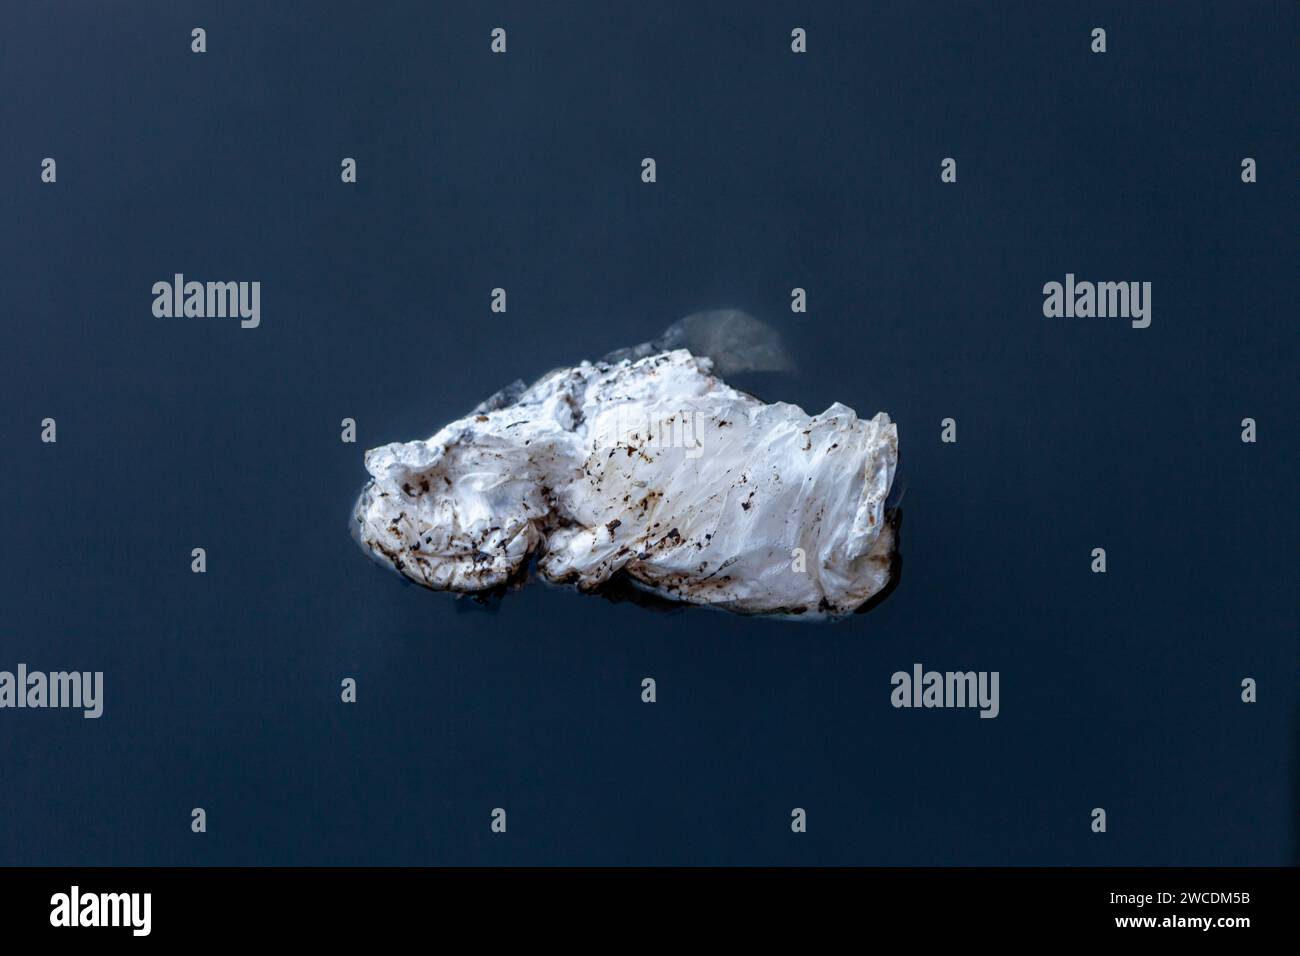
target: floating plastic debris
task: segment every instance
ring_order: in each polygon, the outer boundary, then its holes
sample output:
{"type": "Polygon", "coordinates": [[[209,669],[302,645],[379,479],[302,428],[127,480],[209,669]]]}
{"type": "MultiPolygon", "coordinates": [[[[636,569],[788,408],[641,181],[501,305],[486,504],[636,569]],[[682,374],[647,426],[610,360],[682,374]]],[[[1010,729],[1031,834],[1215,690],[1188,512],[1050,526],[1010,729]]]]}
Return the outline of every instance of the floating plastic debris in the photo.
{"type": "Polygon", "coordinates": [[[886,506],[897,464],[897,428],[883,412],[865,421],[839,402],[814,417],[793,404],[762,402],[725,384],[716,369],[778,371],[792,367],[778,336],[742,312],[702,313],[677,323],[657,341],[549,373],[529,387],[517,382],[425,440],[385,445],[365,453],[371,480],[355,503],[355,538],[376,559],[426,588],[468,593],[488,591],[518,579],[533,558],[542,577],[595,593],[619,578],[661,598],[741,612],[818,619],[847,615],[887,589],[895,573],[896,529],[886,506]],[[675,345],[686,344],[720,353],[716,360],[675,345]]]}

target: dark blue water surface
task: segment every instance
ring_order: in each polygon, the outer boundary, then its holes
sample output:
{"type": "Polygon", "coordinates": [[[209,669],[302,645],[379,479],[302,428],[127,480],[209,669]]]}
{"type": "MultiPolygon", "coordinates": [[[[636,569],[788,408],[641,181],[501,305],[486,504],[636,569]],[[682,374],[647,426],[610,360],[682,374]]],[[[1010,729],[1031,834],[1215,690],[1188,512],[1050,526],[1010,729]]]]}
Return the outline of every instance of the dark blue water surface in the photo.
{"type": "Polygon", "coordinates": [[[10,3],[0,18],[0,222],[6,338],[0,354],[4,485],[0,668],[103,670],[105,714],[0,709],[0,864],[1281,864],[1297,862],[1297,169],[1297,8],[1294,4],[532,3],[158,3],[10,3]],[[488,613],[396,581],[359,553],[345,526],[368,446],[426,436],[508,381],[651,338],[682,314],[739,307],[782,328],[801,370],[737,384],[818,412],[834,401],[898,421],[906,480],[902,585],[878,609],[833,626],[808,626],[695,611],[666,614],[532,585],[488,613]],[[890,707],[890,674],[914,665],[1000,672],[1001,716],[890,707]],[[1112,319],[1044,319],[1041,288],[1066,276],[1153,283],[1151,328],[1112,319]],[[262,282],[261,322],[153,317],[151,285],[179,271],[194,279],[262,282]],[[358,159],[359,183],[340,183],[341,158],[358,159]],[[494,26],[509,30],[506,56],[488,50],[494,26]],[[508,313],[488,311],[493,287],[508,289],[508,313]],[[809,53],[790,53],[793,27],[807,28],[809,53]],[[789,311],[794,286],[808,289],[808,314],[789,311]],[[1108,29],[1108,53],[1089,52],[1094,26],[1108,29]],[[207,549],[208,573],[190,573],[191,548],[207,549]],[[357,678],[359,702],[340,702],[340,680],[357,678]],[[358,444],[338,440],[343,417],[358,421],[358,444]],[[958,183],[940,183],[942,158],[958,160],[958,183]],[[39,182],[42,158],[57,159],[57,184],[39,182]],[[489,831],[492,808],[508,810],[508,833],[489,831]],[[208,53],[189,52],[194,26],[207,29],[208,53]],[[808,833],[791,833],[791,808],[807,809],[808,833]],[[658,680],[658,703],[640,702],[644,676],[658,680]],[[57,419],[57,445],[39,441],[44,417],[57,419]],[[658,183],[639,181],[645,156],[658,160],[658,183]],[[1094,547],[1107,549],[1107,574],[1089,572],[1094,547]],[[1258,443],[1240,441],[1242,418],[1258,421],[1258,443]],[[1092,808],[1107,809],[1107,833],[1090,832],[1092,808]],[[958,443],[939,442],[945,417],[957,419],[958,443]],[[1245,156],[1258,160],[1258,183],[1240,181],[1245,156]],[[1258,681],[1258,703],[1240,701],[1243,678],[1258,681]],[[207,810],[208,832],[191,833],[193,807],[207,810]]]}

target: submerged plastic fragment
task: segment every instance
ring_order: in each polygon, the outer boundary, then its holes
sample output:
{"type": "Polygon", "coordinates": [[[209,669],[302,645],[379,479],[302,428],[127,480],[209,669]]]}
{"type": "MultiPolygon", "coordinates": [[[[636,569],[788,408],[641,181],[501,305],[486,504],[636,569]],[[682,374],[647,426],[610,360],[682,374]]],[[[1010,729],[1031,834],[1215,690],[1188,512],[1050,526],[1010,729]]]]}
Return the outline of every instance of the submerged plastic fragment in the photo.
{"type": "Polygon", "coordinates": [[[724,377],[744,372],[788,372],[795,367],[777,331],[745,312],[733,308],[693,313],[675,322],[661,335],[651,342],[609,353],[601,360],[611,363],[627,359],[634,360],[667,351],[686,349],[698,357],[706,357],[711,360],[714,373],[724,377]]]}
{"type": "MultiPolygon", "coordinates": [[[[847,615],[886,588],[894,571],[895,532],[885,508],[897,464],[897,428],[883,412],[866,421],[838,402],[816,417],[782,401],[768,405],[725,384],[714,372],[714,361],[681,348],[637,355],[642,346],[599,361],[553,371],[530,387],[510,386],[427,440],[391,444],[367,451],[365,465],[372,477],[356,503],[353,519],[356,539],[372,556],[418,584],[443,591],[476,592],[499,587],[517,576],[534,555],[543,578],[597,591],[619,575],[661,597],[745,613],[794,615],[806,620],[847,615]]],[[[730,368],[789,367],[778,338],[755,353],[734,355],[730,368]]]]}

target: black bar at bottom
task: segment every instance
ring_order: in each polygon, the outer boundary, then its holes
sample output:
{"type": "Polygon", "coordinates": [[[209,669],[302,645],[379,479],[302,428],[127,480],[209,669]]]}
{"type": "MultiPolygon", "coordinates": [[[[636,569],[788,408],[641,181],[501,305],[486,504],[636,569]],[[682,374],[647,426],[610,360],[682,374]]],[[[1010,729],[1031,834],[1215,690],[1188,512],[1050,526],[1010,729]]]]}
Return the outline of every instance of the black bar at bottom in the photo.
{"type": "Polygon", "coordinates": [[[925,868],[885,869],[667,868],[581,869],[165,868],[0,868],[0,925],[7,941],[31,937],[94,944],[114,937],[202,943],[283,938],[331,943],[476,928],[494,939],[505,933],[561,930],[569,937],[599,931],[660,938],[673,926],[723,929],[733,935],[842,927],[858,934],[897,931],[927,939],[967,935],[981,941],[1038,937],[1039,933],[1178,940],[1199,936],[1229,943],[1261,932],[1270,938],[1293,927],[1299,869],[925,868]]]}

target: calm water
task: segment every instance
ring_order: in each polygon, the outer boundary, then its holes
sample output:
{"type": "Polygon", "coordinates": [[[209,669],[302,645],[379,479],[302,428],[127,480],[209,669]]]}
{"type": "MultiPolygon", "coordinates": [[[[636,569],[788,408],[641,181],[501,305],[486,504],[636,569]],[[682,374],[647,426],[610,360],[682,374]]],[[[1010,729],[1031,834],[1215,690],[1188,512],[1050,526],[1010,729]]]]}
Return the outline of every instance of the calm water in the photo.
{"type": "Polygon", "coordinates": [[[0,590],[0,666],[105,671],[105,714],[0,710],[0,864],[472,863],[1277,864],[1297,862],[1296,333],[1296,7],[1184,4],[1174,11],[1049,12],[1034,4],[916,10],[913,5],[737,5],[693,2],[617,14],[605,4],[471,6],[317,4],[310,20],[278,4],[13,5],[0,20],[7,343],[0,353],[8,570],[0,590]],[[684,313],[739,307],[783,328],[801,371],[732,383],[818,412],[835,400],[899,422],[906,487],[902,586],[876,610],[831,627],[648,610],[532,585],[488,613],[398,582],[360,555],[346,529],[367,446],[428,435],[509,380],[651,338],[684,313]],[[916,664],[1001,672],[1001,715],[892,709],[889,677],[916,664]],[[178,271],[200,280],[261,280],[263,323],[152,317],[150,286],[178,271]],[[1153,282],[1153,324],[1042,318],[1042,283],[1079,278],[1153,282]],[[1087,52],[1093,25],[1109,28],[1109,54],[1087,52]],[[1259,159],[1260,183],[1239,182],[1240,157],[1259,159]],[[487,52],[495,25],[509,29],[507,56],[487,52]],[[809,29],[809,54],[788,52],[794,25],[809,29]],[[208,29],[208,54],[189,53],[190,27],[208,29]],[[37,182],[43,156],[58,159],[58,184],[37,182]],[[959,183],[939,184],[943,156],[958,158],[959,183]],[[809,313],[789,313],[791,287],[808,289],[809,313]],[[358,158],[359,183],[338,182],[343,156],[358,158]],[[509,834],[489,833],[490,810],[508,809],[509,834]],[[1088,573],[1091,549],[1107,548],[1109,573],[1088,573]],[[38,442],[43,417],[58,419],[58,445],[38,442]],[[509,289],[508,314],[487,311],[495,286],[509,289]],[[1238,441],[1242,417],[1258,419],[1258,444],[1238,441]],[[659,183],[638,181],[643,156],[657,158],[659,183]],[[1109,833],[1089,832],[1090,809],[1108,810],[1109,833]],[[640,703],[642,677],[657,678],[659,703],[640,703]],[[338,441],[343,417],[358,421],[358,445],[338,441]],[[959,443],[940,444],[939,422],[957,419],[959,443]],[[808,809],[808,834],[788,830],[794,806],[808,809]],[[189,572],[194,546],[207,548],[208,574],[189,572]],[[338,702],[346,676],[358,679],[359,703],[338,702]],[[1258,704],[1238,700],[1245,676],[1259,681],[1258,704]],[[190,808],[202,806],[209,832],[190,833],[190,808]]]}

